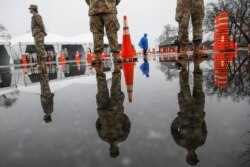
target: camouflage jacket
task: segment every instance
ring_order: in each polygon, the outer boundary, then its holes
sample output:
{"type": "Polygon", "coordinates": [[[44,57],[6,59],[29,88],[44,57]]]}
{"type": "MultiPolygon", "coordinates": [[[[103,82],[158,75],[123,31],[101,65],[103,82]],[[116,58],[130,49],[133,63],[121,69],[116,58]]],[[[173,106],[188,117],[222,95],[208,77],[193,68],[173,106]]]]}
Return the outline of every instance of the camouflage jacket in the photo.
{"type": "Polygon", "coordinates": [[[39,14],[35,14],[32,18],[31,27],[33,37],[34,36],[38,33],[42,32],[43,33],[45,34],[43,35],[47,35],[47,32],[46,34],[44,24],[42,18],[39,14]]]}
{"type": "Polygon", "coordinates": [[[102,13],[109,14],[117,14],[117,10],[116,6],[120,3],[120,0],[85,0],[86,2],[89,6],[89,16],[98,14],[102,13]]]}

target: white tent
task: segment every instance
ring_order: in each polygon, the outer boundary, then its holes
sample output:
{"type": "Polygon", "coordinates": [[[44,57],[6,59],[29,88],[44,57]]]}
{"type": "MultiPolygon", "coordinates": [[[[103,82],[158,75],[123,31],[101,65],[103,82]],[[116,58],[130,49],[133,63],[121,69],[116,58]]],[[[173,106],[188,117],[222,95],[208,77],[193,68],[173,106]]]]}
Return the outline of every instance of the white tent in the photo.
{"type": "MultiPolygon", "coordinates": [[[[13,48],[14,54],[14,59],[21,58],[21,54],[25,53],[28,44],[29,45],[34,45],[34,39],[31,33],[27,33],[27,34],[22,35],[14,38],[10,41],[13,48]]],[[[67,38],[63,36],[51,33],[47,33],[49,34],[45,37],[45,44],[48,45],[53,45],[55,51],[57,54],[60,50],[60,44],[66,42],[67,40],[67,38]]]]}
{"type": "MultiPolygon", "coordinates": [[[[34,39],[31,33],[28,33],[21,36],[17,37],[14,38],[10,41],[14,52],[14,59],[20,59],[22,54],[25,53],[28,45],[34,45],[34,39]]],[[[79,44],[77,45],[82,45],[84,49],[83,42],[74,42],[69,39],[69,38],[62,35],[54,34],[56,33],[51,33],[49,32],[47,36],[45,38],[45,45],[52,45],[55,53],[57,54],[61,51],[62,47],[62,45],[74,45],[79,44]]]]}

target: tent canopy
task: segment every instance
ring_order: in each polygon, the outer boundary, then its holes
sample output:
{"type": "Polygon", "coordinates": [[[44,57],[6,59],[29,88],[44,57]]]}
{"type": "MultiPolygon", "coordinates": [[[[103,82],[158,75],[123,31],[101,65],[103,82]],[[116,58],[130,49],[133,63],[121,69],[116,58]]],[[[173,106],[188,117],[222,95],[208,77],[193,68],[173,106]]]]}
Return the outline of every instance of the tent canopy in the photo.
{"type": "MultiPolygon", "coordinates": [[[[93,44],[93,37],[92,33],[84,33],[86,34],[82,34],[71,37],[69,37],[70,41],[73,42],[82,43],[90,45],[93,44]]],[[[104,44],[109,44],[107,36],[104,36],[104,44]]],[[[121,40],[118,39],[118,43],[121,44],[121,40]]]]}
{"type": "MultiPolygon", "coordinates": [[[[52,33],[49,32],[47,36],[45,38],[45,44],[49,44],[62,43],[70,43],[69,39],[66,37],[58,34],[52,33]]],[[[34,39],[31,33],[27,33],[25,34],[14,38],[10,41],[12,45],[15,45],[20,43],[25,44],[34,44],[34,39]]]]}
{"type": "MultiPolygon", "coordinates": [[[[28,45],[34,45],[34,39],[31,33],[31,32],[14,38],[9,42],[11,42],[14,53],[14,59],[22,57],[21,56],[21,54],[25,53],[28,45]]],[[[48,32],[46,37],[45,38],[45,45],[52,45],[56,54],[58,54],[62,48],[62,45],[83,45],[83,42],[74,42],[69,39],[69,38],[62,35],[57,34],[49,32],[48,32]]]]}

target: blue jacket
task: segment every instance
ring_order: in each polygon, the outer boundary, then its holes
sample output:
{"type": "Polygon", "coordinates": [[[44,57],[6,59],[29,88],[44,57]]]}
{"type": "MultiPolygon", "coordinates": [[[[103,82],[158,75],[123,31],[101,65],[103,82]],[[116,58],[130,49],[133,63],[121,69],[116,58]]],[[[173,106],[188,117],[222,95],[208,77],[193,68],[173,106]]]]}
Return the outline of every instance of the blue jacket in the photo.
{"type": "Polygon", "coordinates": [[[141,39],[139,43],[139,47],[145,50],[148,50],[148,43],[147,34],[144,34],[144,35],[141,39]]]}
{"type": "Polygon", "coordinates": [[[141,64],[140,69],[143,73],[144,75],[145,73],[146,77],[149,77],[149,63],[147,62],[143,62],[145,63],[141,64]]]}

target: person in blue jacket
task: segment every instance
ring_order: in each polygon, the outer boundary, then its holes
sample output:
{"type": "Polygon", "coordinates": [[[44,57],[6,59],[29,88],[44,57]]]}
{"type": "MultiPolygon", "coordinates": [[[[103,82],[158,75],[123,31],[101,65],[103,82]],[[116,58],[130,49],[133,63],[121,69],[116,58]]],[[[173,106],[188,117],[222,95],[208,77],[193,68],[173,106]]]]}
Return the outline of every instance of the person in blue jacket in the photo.
{"type": "Polygon", "coordinates": [[[143,48],[143,55],[145,58],[147,53],[148,47],[148,42],[147,35],[148,34],[144,33],[144,36],[140,39],[139,46],[142,50],[143,48]]]}
{"type": "Polygon", "coordinates": [[[141,64],[140,69],[143,73],[144,75],[145,73],[146,77],[149,77],[149,64],[146,58],[144,58],[144,62],[145,63],[141,64]]]}

